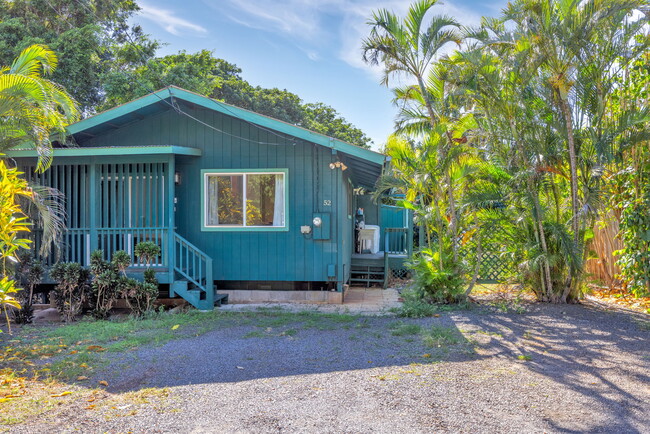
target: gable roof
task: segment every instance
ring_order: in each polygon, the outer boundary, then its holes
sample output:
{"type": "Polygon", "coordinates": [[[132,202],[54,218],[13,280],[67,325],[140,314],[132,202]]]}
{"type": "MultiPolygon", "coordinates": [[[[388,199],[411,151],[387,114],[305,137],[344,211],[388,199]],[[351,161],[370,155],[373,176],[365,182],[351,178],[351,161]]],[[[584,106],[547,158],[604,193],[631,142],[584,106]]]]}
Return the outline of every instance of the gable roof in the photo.
{"type": "Polygon", "coordinates": [[[105,130],[118,128],[146,115],[166,110],[172,108],[172,99],[178,99],[199,106],[281,133],[323,146],[375,165],[383,165],[387,157],[380,153],[367,149],[318,133],[263,115],[218,101],[208,97],[174,86],[169,86],[155,92],[77,122],[68,126],[67,130],[70,135],[88,134],[105,130]]]}

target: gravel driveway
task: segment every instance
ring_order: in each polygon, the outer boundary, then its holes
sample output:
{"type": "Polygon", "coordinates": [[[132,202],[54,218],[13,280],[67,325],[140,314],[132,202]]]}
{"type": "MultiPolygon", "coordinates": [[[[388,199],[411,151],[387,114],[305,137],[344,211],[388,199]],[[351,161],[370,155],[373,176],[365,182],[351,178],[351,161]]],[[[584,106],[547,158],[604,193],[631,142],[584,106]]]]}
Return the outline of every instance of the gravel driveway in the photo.
{"type": "Polygon", "coordinates": [[[97,374],[96,379],[105,379],[110,385],[105,394],[116,397],[154,387],[150,398],[101,410],[87,410],[81,402],[26,426],[12,427],[14,432],[329,432],[336,433],[405,432],[650,432],[650,328],[643,316],[606,312],[590,306],[555,306],[531,304],[524,313],[507,313],[481,308],[443,313],[438,317],[414,320],[385,317],[356,317],[339,320],[328,317],[316,323],[265,314],[257,321],[217,329],[197,337],[172,341],[163,346],[109,355],[111,369],[97,374]]]}

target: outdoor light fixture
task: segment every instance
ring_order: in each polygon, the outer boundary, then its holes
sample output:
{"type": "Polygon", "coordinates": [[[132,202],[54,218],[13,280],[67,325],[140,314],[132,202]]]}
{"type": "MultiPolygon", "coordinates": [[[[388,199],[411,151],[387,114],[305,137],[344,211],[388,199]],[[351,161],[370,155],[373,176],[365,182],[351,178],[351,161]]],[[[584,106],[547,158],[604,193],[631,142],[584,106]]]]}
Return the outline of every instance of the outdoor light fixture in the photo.
{"type": "Polygon", "coordinates": [[[329,164],[330,169],[334,170],[335,168],[339,168],[343,171],[347,170],[347,166],[341,162],[339,161],[334,162],[329,164]]]}
{"type": "Polygon", "coordinates": [[[181,183],[181,173],[179,172],[175,172],[174,177],[174,181],[176,185],[180,185],[181,183]]]}

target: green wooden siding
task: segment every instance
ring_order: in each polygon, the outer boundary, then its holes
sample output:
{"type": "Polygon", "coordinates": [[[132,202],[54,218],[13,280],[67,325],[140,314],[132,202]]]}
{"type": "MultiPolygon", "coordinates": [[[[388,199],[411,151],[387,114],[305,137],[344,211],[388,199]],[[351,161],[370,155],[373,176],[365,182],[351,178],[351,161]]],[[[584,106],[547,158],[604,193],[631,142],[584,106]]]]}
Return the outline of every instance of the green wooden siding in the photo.
{"type": "Polygon", "coordinates": [[[213,258],[214,280],[291,281],[328,281],[328,267],[334,266],[339,287],[348,272],[352,238],[348,217],[348,196],[347,175],[339,169],[331,170],[329,164],[339,158],[344,162],[345,156],[331,149],[295,138],[283,139],[248,123],[214,111],[185,105],[182,110],[222,131],[218,132],[172,111],[163,112],[92,138],[84,139],[80,144],[84,147],[171,145],[201,149],[202,157],[176,156],[175,171],[180,173],[182,181],[176,188],[175,220],[176,232],[213,258]],[[251,231],[207,232],[201,231],[201,169],[244,169],[287,169],[289,183],[287,199],[289,206],[287,231],[251,231]],[[312,236],[299,233],[302,225],[312,225],[313,213],[331,213],[330,239],[316,241],[312,236]],[[258,142],[280,143],[275,146],[258,142]]]}

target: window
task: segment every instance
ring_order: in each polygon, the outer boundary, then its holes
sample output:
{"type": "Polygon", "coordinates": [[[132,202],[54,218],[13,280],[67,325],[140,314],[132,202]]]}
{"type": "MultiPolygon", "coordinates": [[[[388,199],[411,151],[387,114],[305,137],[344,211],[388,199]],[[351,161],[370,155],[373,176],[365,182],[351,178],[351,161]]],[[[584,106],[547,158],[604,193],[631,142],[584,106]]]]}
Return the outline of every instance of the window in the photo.
{"type": "Polygon", "coordinates": [[[270,171],[230,172],[203,171],[204,212],[203,219],[203,226],[206,230],[257,228],[261,230],[266,229],[270,230],[286,228],[286,185],[287,177],[286,170],[280,171],[270,171]]]}

